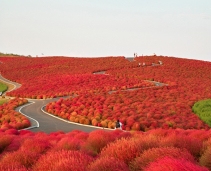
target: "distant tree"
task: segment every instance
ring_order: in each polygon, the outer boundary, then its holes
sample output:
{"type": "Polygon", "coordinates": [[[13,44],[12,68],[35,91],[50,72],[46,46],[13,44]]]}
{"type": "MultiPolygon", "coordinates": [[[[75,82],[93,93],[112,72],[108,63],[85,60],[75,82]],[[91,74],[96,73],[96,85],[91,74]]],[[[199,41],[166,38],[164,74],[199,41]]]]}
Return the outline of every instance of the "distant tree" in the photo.
{"type": "MultiPolygon", "coordinates": [[[[26,55],[22,55],[11,53],[4,53],[0,52],[0,56],[24,56],[26,55]]],[[[31,57],[31,55],[26,56],[29,57],[31,57]]]]}

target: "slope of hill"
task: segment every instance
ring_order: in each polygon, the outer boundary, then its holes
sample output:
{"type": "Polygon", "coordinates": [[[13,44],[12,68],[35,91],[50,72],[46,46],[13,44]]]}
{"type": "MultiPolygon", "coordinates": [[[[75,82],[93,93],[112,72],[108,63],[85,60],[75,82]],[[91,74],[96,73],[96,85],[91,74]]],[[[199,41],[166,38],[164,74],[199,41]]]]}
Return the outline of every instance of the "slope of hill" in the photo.
{"type": "Polygon", "coordinates": [[[46,58],[4,57],[0,58],[0,71],[5,78],[20,83],[21,87],[6,94],[16,97],[13,101],[0,107],[0,170],[19,170],[26,171],[55,170],[98,171],[119,169],[127,171],[143,170],[147,171],[168,170],[191,170],[206,171],[211,170],[210,164],[211,152],[210,127],[192,112],[192,106],[200,100],[211,98],[211,62],[159,56],[138,57],[130,62],[123,57],[91,58],[46,57],[46,58]],[[29,120],[19,113],[14,112],[14,108],[27,102],[27,100],[18,97],[41,99],[60,97],[58,101],[50,103],[44,109],[53,115],[73,122],[101,127],[113,128],[117,118],[123,123],[123,129],[128,131],[117,130],[113,131],[100,130],[89,133],[78,131],[66,133],[61,131],[48,134],[42,132],[34,133],[24,130],[16,130],[30,126],[29,120]],[[61,97],[66,95],[70,95],[67,99],[61,97]],[[100,71],[101,74],[92,74],[100,71]]]}

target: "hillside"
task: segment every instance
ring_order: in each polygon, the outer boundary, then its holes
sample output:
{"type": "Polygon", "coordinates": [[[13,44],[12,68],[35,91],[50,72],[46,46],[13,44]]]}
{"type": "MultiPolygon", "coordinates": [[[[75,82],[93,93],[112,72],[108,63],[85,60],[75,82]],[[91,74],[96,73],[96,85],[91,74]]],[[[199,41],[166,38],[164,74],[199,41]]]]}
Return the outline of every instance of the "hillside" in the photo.
{"type": "MultiPolygon", "coordinates": [[[[46,170],[103,171],[112,170],[134,171],[183,170],[206,171],[211,170],[210,163],[211,152],[210,127],[192,111],[192,107],[199,101],[206,99],[211,99],[211,63],[197,60],[159,56],[137,57],[130,61],[123,57],[85,58],[53,57],[34,58],[20,57],[0,57],[0,67],[1,75],[11,81],[19,83],[21,87],[6,93],[7,97],[14,98],[0,106],[0,170],[42,171],[46,170]],[[34,133],[23,129],[31,126],[30,119],[15,110],[20,105],[27,104],[29,99],[45,100],[59,96],[59,99],[46,105],[45,110],[48,114],[71,123],[76,123],[82,126],[86,125],[98,128],[107,128],[87,133],[75,130],[67,133],[61,131],[48,134],[42,132],[34,133]],[[122,130],[117,129],[113,131],[117,118],[123,123],[122,130]]],[[[46,120],[46,126],[51,123],[46,120]]]]}

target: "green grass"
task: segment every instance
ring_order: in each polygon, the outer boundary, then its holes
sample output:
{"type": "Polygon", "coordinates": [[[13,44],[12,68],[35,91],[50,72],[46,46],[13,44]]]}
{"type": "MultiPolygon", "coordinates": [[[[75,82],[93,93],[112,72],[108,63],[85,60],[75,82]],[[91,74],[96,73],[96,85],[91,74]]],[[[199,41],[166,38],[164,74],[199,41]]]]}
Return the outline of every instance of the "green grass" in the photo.
{"type": "Polygon", "coordinates": [[[211,99],[207,99],[205,100],[204,100],[196,102],[192,108],[193,112],[197,114],[201,120],[202,120],[206,123],[211,127],[211,99]]]}
{"type": "Polygon", "coordinates": [[[8,102],[8,99],[0,99],[0,105],[4,104],[4,103],[8,102]]]}
{"type": "Polygon", "coordinates": [[[7,85],[0,82],[0,92],[3,92],[7,90],[8,88],[8,86],[7,85]]]}

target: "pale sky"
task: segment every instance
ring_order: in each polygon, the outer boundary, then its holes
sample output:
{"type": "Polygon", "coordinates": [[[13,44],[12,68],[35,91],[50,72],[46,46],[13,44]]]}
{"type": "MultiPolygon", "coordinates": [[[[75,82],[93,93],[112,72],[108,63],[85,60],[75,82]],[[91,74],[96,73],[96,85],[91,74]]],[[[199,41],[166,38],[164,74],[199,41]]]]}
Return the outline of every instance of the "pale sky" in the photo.
{"type": "Polygon", "coordinates": [[[87,57],[112,56],[122,56],[131,57],[135,51],[139,55],[151,55],[153,54],[203,60],[211,61],[211,0],[0,0],[0,52],[7,53],[13,53],[25,55],[40,56],[64,56],[87,57]]]}

